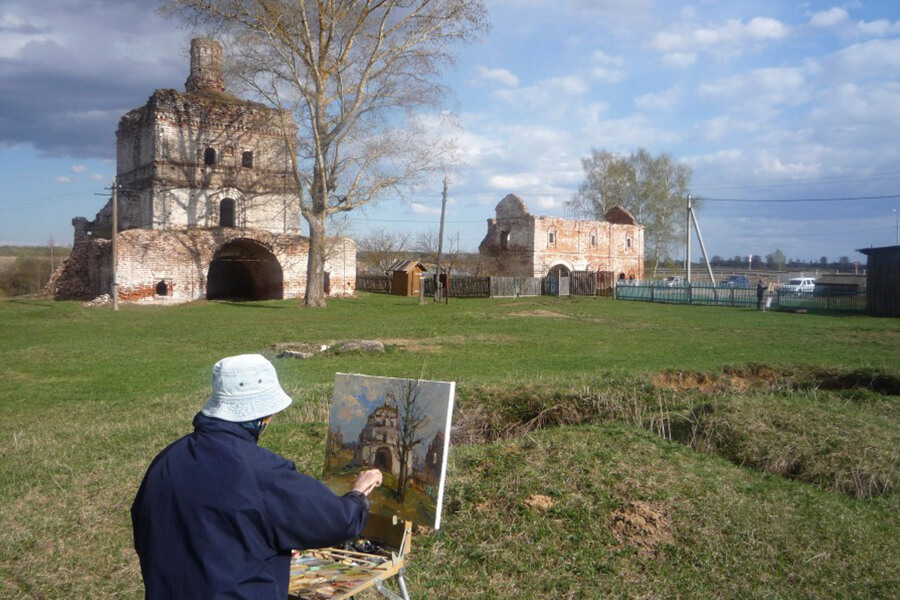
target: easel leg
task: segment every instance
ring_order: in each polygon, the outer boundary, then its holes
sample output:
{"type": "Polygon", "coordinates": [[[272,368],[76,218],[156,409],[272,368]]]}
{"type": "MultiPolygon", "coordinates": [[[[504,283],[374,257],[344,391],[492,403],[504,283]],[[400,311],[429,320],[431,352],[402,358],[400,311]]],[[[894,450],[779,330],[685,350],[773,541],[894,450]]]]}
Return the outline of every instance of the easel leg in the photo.
{"type": "Polygon", "coordinates": [[[396,577],[402,594],[402,597],[398,595],[386,587],[384,583],[380,578],[375,580],[375,587],[377,591],[390,600],[410,600],[408,594],[403,576],[406,568],[402,568],[398,573],[396,577]]]}
{"type": "Polygon", "coordinates": [[[409,600],[408,592],[407,591],[405,581],[403,577],[403,570],[401,570],[397,576],[398,583],[404,600],[409,600]]]}

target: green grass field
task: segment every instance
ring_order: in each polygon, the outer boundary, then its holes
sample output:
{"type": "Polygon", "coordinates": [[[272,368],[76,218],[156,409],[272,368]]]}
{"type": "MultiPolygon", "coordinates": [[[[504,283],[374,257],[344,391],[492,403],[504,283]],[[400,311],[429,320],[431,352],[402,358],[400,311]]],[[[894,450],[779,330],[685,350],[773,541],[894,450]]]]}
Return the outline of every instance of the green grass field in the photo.
{"type": "Polygon", "coordinates": [[[297,302],[199,303],[168,307],[87,308],[78,303],[31,300],[0,300],[0,598],[141,598],[143,593],[127,513],[145,468],[159,449],[190,430],[190,420],[207,397],[211,364],[225,355],[257,351],[271,356],[294,403],[264,434],[262,444],[296,461],[300,469],[319,476],[324,456],[327,413],[335,371],[458,381],[457,406],[441,533],[415,535],[407,579],[412,598],[895,598],[900,596],[900,494],[900,320],[580,299],[459,300],[443,306],[390,296],[362,295],[358,299],[333,300],[326,309],[300,309],[297,302]],[[273,344],[322,344],[349,339],[378,339],[386,344],[385,354],[325,352],[307,360],[274,359],[273,344]]]}

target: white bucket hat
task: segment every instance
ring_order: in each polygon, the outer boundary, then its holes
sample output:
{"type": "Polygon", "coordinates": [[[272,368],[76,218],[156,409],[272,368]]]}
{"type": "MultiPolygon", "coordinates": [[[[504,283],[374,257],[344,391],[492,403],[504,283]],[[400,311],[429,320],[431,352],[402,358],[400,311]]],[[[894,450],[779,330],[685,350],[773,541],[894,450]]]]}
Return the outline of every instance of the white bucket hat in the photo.
{"type": "Polygon", "coordinates": [[[280,412],[290,405],[292,400],[283,390],[279,384],[275,367],[260,354],[246,354],[224,358],[215,364],[212,371],[212,395],[200,411],[204,415],[232,422],[245,422],[265,417],[280,412]]]}

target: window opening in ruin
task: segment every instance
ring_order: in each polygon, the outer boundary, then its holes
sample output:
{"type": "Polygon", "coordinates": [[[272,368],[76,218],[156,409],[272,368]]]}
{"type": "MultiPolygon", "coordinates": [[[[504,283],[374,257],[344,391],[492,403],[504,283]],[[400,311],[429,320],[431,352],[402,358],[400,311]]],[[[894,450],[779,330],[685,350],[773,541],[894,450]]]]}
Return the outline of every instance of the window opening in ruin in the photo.
{"type": "Polygon", "coordinates": [[[220,203],[219,210],[220,212],[219,227],[235,227],[235,201],[230,198],[225,198],[220,203]]]}
{"type": "Polygon", "coordinates": [[[161,280],[156,286],[155,291],[157,296],[168,296],[168,286],[165,281],[166,280],[161,280]]]}
{"type": "Polygon", "coordinates": [[[597,244],[597,234],[593,232],[592,231],[590,238],[590,242],[591,246],[596,246],[597,244]]]}
{"type": "Polygon", "coordinates": [[[508,247],[510,232],[506,231],[500,231],[500,246],[501,250],[506,250],[508,247]]]}
{"type": "Polygon", "coordinates": [[[630,249],[632,248],[632,240],[631,238],[627,238],[626,241],[627,248],[630,249]]]}
{"type": "Polygon", "coordinates": [[[555,232],[552,231],[548,233],[548,242],[549,244],[553,244],[557,241],[556,240],[555,232]]]}
{"type": "Polygon", "coordinates": [[[253,168],[253,151],[244,151],[242,154],[242,167],[247,168],[253,168]]]}
{"type": "Polygon", "coordinates": [[[207,165],[216,165],[216,153],[215,149],[211,148],[206,148],[204,154],[204,163],[207,165]]]}

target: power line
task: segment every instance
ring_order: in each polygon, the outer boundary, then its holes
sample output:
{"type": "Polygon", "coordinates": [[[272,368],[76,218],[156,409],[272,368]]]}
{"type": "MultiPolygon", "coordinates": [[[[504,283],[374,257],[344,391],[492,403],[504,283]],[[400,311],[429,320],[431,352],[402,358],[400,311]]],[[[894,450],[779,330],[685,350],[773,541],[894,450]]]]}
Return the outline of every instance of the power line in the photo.
{"type": "Polygon", "coordinates": [[[698,199],[709,202],[757,203],[774,203],[785,204],[798,203],[821,202],[846,202],[853,201],[876,200],[900,198],[900,194],[894,194],[892,195],[870,196],[826,198],[810,198],[788,199],[751,199],[729,198],[713,198],[698,196],[698,199]]]}

